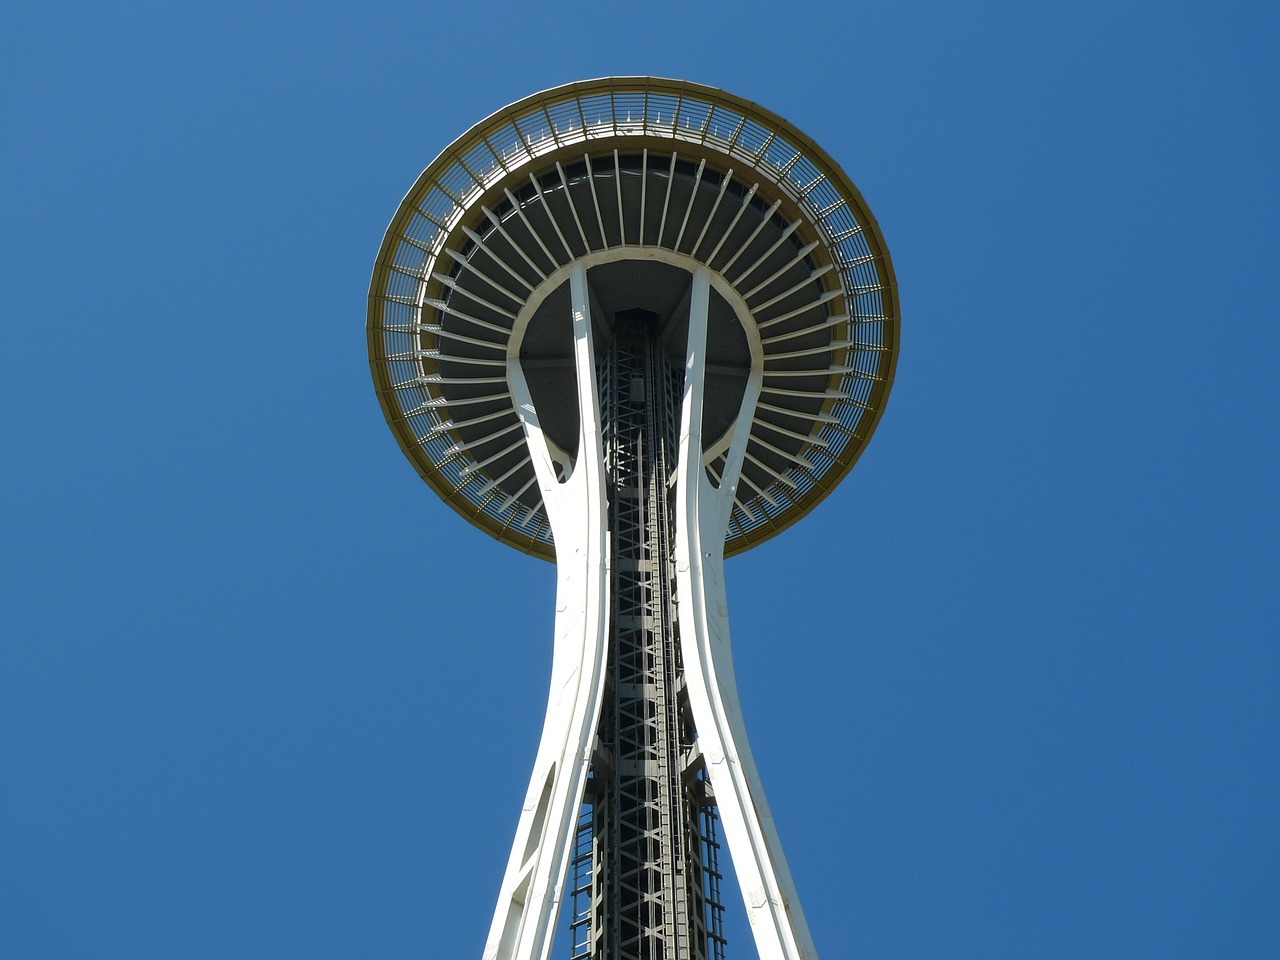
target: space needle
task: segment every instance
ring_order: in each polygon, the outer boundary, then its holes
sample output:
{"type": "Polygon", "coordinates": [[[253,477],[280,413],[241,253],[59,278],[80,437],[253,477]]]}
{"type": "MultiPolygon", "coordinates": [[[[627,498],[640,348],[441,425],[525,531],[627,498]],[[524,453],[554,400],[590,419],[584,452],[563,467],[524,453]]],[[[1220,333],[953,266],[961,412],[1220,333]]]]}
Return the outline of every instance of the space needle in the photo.
{"type": "Polygon", "coordinates": [[[881,232],[851,180],[819,146],[774,113],[718,89],[682,81],[630,76],[568,84],[527,97],[482,120],[445,149],[422,173],[396,211],[379,251],[370,287],[367,330],[372,376],[385,418],[409,462],[448,505],[497,540],[557,564],[551,686],[540,741],[482,957],[486,960],[548,960],[564,908],[571,960],[725,960],[721,849],[728,847],[760,960],[815,960],[817,955],[750,750],[734,680],[723,575],[723,559],[772,538],[812,510],[854,466],[884,412],[897,358],[899,319],[894,273],[881,232]]]}

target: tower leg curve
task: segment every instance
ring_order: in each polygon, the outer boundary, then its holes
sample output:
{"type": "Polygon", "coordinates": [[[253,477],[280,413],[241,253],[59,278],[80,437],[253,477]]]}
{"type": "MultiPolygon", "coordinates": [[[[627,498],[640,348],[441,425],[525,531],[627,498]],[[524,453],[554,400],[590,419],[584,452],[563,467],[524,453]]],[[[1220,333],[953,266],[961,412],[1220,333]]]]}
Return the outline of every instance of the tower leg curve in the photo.
{"type": "Polygon", "coordinates": [[[712,484],[703,465],[702,421],[709,278],[705,268],[694,272],[687,346],[676,497],[677,527],[675,550],[679,634],[689,698],[698,737],[758,951],[760,960],[816,960],[817,956],[747,740],[734,677],[723,575],[725,533],[745,452],[748,431],[763,380],[759,369],[753,370],[747,383],[719,487],[712,484]]]}
{"type": "Polygon", "coordinates": [[[585,268],[579,265],[570,274],[577,393],[580,407],[578,457],[567,479],[557,477],[518,358],[509,362],[507,373],[555,540],[557,555],[557,592],[552,675],[543,729],[529,785],[483,955],[484,960],[547,960],[552,946],[577,813],[582,802],[599,716],[604,682],[608,633],[608,540],[604,472],[594,350],[585,268]]]}

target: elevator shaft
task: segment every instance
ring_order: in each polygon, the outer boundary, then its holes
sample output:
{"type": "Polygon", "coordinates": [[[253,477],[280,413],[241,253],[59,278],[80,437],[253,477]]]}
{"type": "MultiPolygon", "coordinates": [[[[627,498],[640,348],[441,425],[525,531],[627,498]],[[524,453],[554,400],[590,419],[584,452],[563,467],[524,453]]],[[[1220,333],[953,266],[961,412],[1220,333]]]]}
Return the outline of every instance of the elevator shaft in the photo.
{"type": "Polygon", "coordinates": [[[576,838],[572,878],[574,909],[571,928],[573,960],[717,960],[723,956],[715,807],[696,749],[696,738],[684,688],[676,622],[671,491],[677,456],[682,371],[665,359],[657,315],[631,309],[615,316],[614,340],[599,370],[611,537],[611,609],[608,676],[591,776],[576,838]]]}

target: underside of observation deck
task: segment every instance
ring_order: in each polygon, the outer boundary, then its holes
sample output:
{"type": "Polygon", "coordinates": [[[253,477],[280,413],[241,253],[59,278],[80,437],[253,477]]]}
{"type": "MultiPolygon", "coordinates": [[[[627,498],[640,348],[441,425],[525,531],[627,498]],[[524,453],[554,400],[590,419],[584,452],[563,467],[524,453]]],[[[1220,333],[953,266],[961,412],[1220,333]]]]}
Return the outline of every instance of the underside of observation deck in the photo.
{"type": "MultiPolygon", "coordinates": [[[[369,335],[374,377],[389,421],[410,461],[452,507],[499,539],[548,559],[555,555],[552,533],[523,444],[506,374],[508,361],[519,359],[545,411],[569,374],[565,268],[586,260],[599,318],[623,301],[678,319],[691,265],[707,265],[718,280],[709,348],[719,355],[708,367],[707,466],[715,475],[745,368],[762,365],[765,379],[726,542],[729,555],[780,532],[817,504],[852,466],[878,422],[892,379],[897,347],[896,295],[891,266],[877,228],[851,183],[821,150],[774,115],[715,90],[649,78],[617,78],[565,87],[514,105],[472,129],[425,171],[390,227],[371,288],[369,335]],[[684,274],[673,284],[655,276],[660,262],[684,274]]],[[[566,390],[549,424],[552,442],[571,441],[576,410],[566,390]]]]}

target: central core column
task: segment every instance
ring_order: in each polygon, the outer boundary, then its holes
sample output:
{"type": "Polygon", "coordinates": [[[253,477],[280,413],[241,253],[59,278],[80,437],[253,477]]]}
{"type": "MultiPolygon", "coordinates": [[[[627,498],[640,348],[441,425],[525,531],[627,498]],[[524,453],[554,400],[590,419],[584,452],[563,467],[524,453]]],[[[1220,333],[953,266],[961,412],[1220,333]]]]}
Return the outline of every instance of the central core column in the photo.
{"type": "Polygon", "coordinates": [[[715,809],[696,748],[696,736],[685,694],[675,607],[673,478],[676,466],[683,371],[668,361],[661,346],[659,314],[632,308],[614,314],[612,345],[600,365],[602,425],[608,484],[612,582],[608,676],[596,749],[575,851],[573,957],[594,960],[713,960],[723,956],[715,809]]]}

